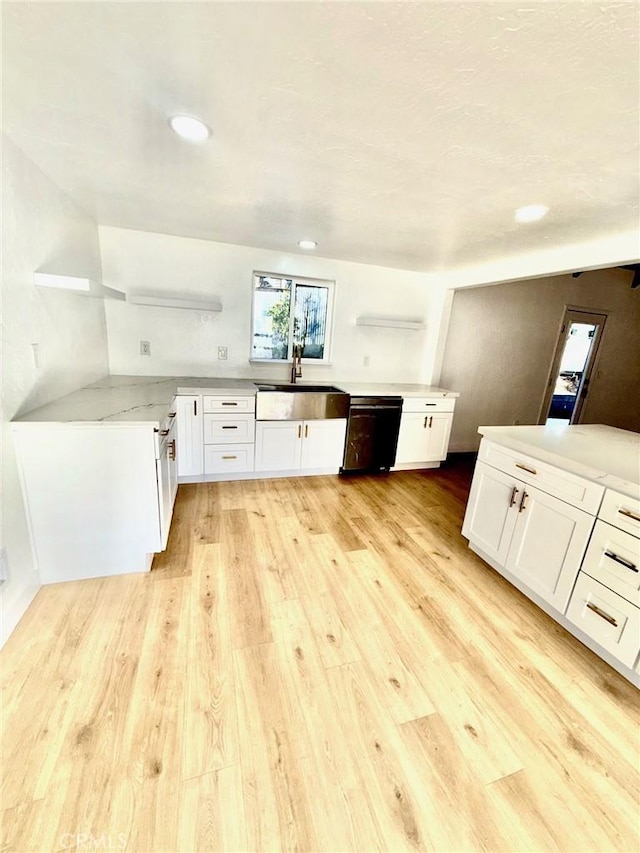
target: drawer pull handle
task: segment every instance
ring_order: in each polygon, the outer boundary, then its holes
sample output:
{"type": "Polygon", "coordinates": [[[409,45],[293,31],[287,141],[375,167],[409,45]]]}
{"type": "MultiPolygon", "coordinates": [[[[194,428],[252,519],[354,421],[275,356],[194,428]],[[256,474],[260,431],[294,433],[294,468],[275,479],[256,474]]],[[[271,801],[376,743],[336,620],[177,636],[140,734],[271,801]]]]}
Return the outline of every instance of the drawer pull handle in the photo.
{"type": "Polygon", "coordinates": [[[618,627],[616,619],[611,616],[604,611],[595,604],[591,602],[586,602],[586,607],[613,626],[618,627]]]}
{"type": "Polygon", "coordinates": [[[223,406],[236,406],[239,404],[236,402],[223,401],[221,404],[223,406]]]}
{"type": "Polygon", "coordinates": [[[436,403],[425,403],[425,406],[435,406],[438,404],[436,403]]]}
{"type": "Polygon", "coordinates": [[[223,430],[234,429],[238,429],[238,426],[236,425],[224,425],[221,427],[223,430]]]}
{"type": "Polygon", "coordinates": [[[168,417],[171,418],[175,418],[176,416],[176,412],[169,412],[168,417]]]}
{"type": "Polygon", "coordinates": [[[169,434],[170,430],[168,429],[164,429],[159,431],[161,436],[165,436],[169,434]]]}
{"type": "Polygon", "coordinates": [[[640,516],[636,514],[630,510],[626,509],[618,509],[618,513],[630,518],[633,520],[640,522],[640,516]]]}
{"type": "Polygon", "coordinates": [[[514,486],[511,494],[509,506],[510,508],[514,506],[516,502],[516,497],[519,491],[519,489],[515,486],[514,486]]]}
{"type": "Polygon", "coordinates": [[[176,440],[174,439],[169,443],[168,450],[168,456],[169,460],[174,461],[176,460],[176,440]]]}
{"type": "Polygon", "coordinates": [[[233,460],[237,459],[237,456],[235,455],[223,455],[221,458],[224,460],[233,460]]]}
{"type": "Polygon", "coordinates": [[[520,463],[516,463],[516,467],[518,468],[534,475],[537,475],[537,470],[520,463]]]}
{"type": "Polygon", "coordinates": [[[526,492],[526,489],[523,493],[520,503],[518,512],[521,513],[526,509],[526,501],[529,496],[526,492]]]}
{"type": "Polygon", "coordinates": [[[622,565],[626,568],[637,573],[640,571],[637,566],[629,561],[626,560],[615,553],[609,550],[605,550],[603,555],[610,559],[622,565]]]}

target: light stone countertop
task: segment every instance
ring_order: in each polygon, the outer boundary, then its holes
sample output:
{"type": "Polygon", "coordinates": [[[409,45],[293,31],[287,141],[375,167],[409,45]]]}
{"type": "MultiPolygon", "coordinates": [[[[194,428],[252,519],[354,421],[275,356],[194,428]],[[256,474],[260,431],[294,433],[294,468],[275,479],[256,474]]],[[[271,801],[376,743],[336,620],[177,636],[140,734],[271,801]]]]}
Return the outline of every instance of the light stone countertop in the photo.
{"type": "MultiPolygon", "coordinates": [[[[175,394],[228,394],[253,396],[258,385],[281,380],[238,378],[137,376],[116,375],[109,376],[16,418],[14,424],[41,424],[46,423],[69,424],[125,424],[129,426],[159,426],[167,416],[175,394]]],[[[431,386],[386,383],[374,384],[337,382],[336,386],[352,394],[413,396],[458,397],[457,393],[431,386]]]]}
{"type": "Polygon", "coordinates": [[[537,426],[480,426],[478,431],[485,439],[523,453],[632,497],[640,498],[640,434],[603,425],[541,425],[537,426]]]}

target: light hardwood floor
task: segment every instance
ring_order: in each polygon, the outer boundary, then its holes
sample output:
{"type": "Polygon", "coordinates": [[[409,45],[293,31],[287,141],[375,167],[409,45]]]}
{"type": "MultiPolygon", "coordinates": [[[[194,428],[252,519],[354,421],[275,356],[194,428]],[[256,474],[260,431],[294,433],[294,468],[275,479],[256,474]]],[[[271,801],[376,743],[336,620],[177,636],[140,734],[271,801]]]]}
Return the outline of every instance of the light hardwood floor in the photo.
{"type": "Polygon", "coordinates": [[[43,587],[2,653],[3,707],[3,851],[107,850],[174,851],[635,850],[639,849],[637,692],[468,550],[460,531],[470,476],[469,464],[454,463],[438,471],[345,479],[331,477],[180,486],[168,551],[156,559],[152,573],[43,587]]]}

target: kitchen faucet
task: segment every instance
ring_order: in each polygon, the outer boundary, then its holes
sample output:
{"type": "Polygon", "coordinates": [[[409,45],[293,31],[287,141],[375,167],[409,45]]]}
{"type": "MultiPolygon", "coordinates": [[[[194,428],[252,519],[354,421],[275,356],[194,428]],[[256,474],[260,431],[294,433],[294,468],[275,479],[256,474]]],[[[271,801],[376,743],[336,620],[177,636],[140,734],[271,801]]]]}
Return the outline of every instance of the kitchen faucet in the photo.
{"type": "Polygon", "coordinates": [[[296,379],[302,377],[302,368],[301,364],[302,352],[302,346],[298,345],[293,346],[292,354],[293,360],[291,370],[291,383],[296,384],[296,379]]]}

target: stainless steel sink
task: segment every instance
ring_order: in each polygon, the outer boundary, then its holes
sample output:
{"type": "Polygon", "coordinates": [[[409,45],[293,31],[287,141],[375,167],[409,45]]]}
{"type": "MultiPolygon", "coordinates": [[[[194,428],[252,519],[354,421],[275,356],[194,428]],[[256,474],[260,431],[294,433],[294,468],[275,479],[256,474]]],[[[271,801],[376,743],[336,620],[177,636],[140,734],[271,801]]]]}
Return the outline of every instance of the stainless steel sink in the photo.
{"type": "Polygon", "coordinates": [[[350,395],[336,387],[329,385],[314,385],[259,383],[256,395],[256,420],[290,420],[346,418],[348,414],[350,395]]]}

